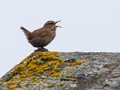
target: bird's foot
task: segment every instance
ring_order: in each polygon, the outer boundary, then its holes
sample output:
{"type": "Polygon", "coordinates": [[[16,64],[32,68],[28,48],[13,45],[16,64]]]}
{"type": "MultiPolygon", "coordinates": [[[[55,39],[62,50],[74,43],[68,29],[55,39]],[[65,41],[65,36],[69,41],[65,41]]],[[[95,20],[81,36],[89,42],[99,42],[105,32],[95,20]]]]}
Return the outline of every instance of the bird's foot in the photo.
{"type": "Polygon", "coordinates": [[[36,51],[35,49],[35,52],[47,52],[48,50],[49,49],[39,47],[36,51]]]}

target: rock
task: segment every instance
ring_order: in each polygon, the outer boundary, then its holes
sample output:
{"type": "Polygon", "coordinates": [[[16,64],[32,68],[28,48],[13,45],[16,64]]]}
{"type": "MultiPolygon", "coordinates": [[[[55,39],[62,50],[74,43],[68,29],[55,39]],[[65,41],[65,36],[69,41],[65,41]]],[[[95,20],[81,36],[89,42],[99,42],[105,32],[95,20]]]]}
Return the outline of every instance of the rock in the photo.
{"type": "Polygon", "coordinates": [[[0,90],[26,90],[73,90],[120,90],[120,53],[109,53],[101,52],[97,53],[91,52],[86,53],[82,52],[75,52],[67,53],[61,52],[63,53],[53,52],[35,52],[33,53],[22,61],[7,73],[0,79],[0,90]]]}

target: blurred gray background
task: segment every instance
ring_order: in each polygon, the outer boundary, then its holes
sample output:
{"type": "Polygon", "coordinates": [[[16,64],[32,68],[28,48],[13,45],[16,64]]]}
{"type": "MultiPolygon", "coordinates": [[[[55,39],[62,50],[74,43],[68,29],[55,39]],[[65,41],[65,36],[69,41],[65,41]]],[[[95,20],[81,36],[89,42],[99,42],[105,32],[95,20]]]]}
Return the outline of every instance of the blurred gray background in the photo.
{"type": "Polygon", "coordinates": [[[21,28],[18,27],[23,26],[31,31],[41,27],[46,21],[51,20],[62,20],[58,25],[62,26],[62,28],[58,28],[57,31],[57,35],[53,42],[49,45],[45,48],[47,48],[51,51],[70,52],[76,51],[85,52],[120,52],[120,41],[119,43],[120,35],[120,0],[1,0],[0,3],[0,56],[0,77],[3,75],[22,60],[34,51],[36,48],[33,47],[28,43],[24,34],[20,29],[21,28]]]}

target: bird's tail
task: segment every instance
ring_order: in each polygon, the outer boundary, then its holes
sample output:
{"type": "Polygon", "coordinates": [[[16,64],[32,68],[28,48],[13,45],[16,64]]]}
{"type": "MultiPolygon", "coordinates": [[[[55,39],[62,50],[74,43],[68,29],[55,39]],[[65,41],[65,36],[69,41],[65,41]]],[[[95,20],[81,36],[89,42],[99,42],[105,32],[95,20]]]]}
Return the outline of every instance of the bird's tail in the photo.
{"type": "Polygon", "coordinates": [[[29,35],[30,37],[31,32],[26,29],[27,28],[21,27],[19,28],[22,29],[28,39],[29,35]]]}

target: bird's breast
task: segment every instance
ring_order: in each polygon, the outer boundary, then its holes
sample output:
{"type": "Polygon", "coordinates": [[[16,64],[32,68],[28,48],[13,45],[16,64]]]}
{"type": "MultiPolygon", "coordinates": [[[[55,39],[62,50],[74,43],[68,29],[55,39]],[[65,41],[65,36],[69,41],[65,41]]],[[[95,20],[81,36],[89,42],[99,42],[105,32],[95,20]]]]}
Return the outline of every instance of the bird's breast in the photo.
{"type": "Polygon", "coordinates": [[[32,37],[29,41],[34,47],[42,47],[46,46],[55,38],[56,34],[56,32],[54,31],[49,32],[51,31],[47,32],[46,33],[44,36],[35,35],[37,36],[32,37]]]}
{"type": "Polygon", "coordinates": [[[56,32],[52,32],[54,31],[50,32],[49,32],[47,36],[46,34],[46,40],[45,41],[46,43],[50,43],[55,37],[56,36],[56,32]]]}

